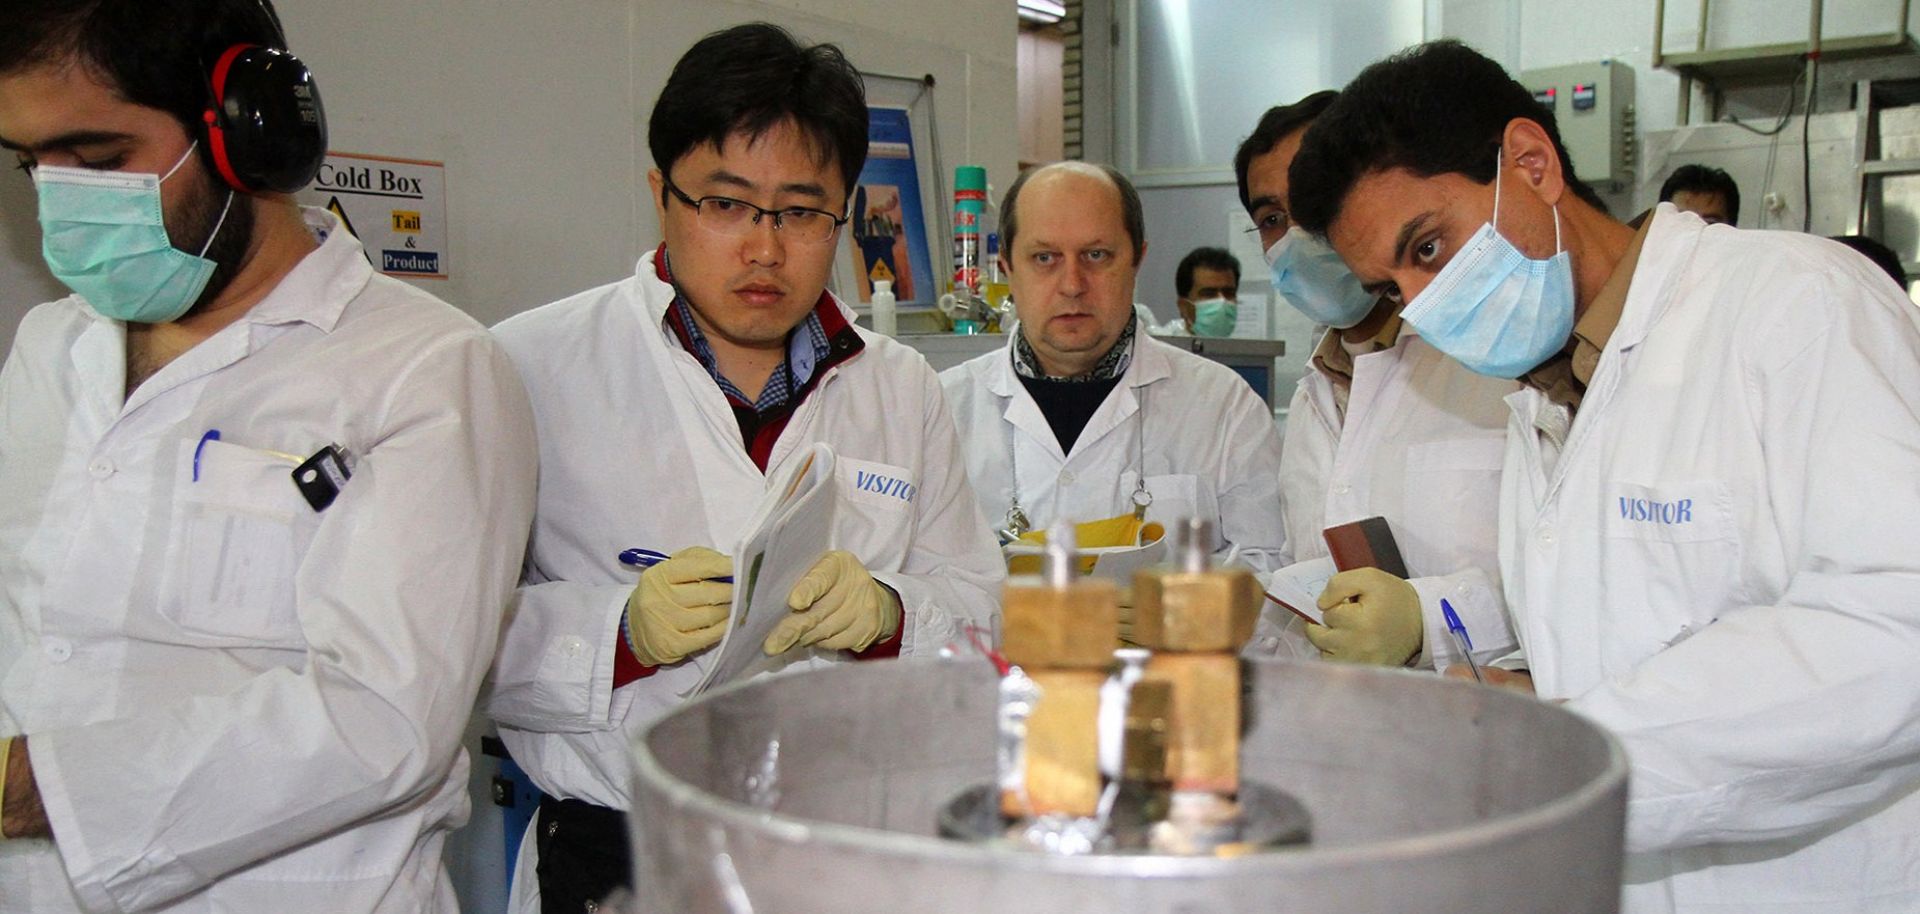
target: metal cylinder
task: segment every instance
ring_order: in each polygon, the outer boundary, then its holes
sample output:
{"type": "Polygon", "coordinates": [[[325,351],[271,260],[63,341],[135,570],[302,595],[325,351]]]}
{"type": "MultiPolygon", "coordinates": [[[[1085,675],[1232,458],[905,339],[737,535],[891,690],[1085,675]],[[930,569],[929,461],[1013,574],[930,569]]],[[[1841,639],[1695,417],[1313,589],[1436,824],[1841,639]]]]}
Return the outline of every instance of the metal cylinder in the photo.
{"type": "Polygon", "coordinates": [[[935,837],[940,807],[960,792],[994,777],[994,671],[984,662],[901,661],[855,664],[748,682],[693,701],[655,724],[636,742],[633,826],[637,910],[651,912],[1092,912],[1400,914],[1407,911],[1550,910],[1571,914],[1618,911],[1627,767],[1617,742],[1576,715],[1518,694],[1419,674],[1318,663],[1251,663],[1242,774],[1299,797],[1314,818],[1313,845],[1238,858],[1060,857],[982,847],[935,837]]]}

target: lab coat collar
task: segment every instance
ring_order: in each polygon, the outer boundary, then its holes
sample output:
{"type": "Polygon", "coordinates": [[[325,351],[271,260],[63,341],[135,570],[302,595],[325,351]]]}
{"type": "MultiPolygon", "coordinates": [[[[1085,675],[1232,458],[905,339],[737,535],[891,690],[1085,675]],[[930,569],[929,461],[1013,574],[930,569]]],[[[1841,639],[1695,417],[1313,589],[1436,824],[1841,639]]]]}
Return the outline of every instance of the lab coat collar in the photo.
{"type": "MultiPolygon", "coordinates": [[[[1141,327],[1136,330],[1133,354],[1126,369],[1122,373],[1120,387],[1136,388],[1171,377],[1173,372],[1170,354],[1176,347],[1156,339],[1141,327]]],[[[1020,330],[1020,324],[1016,321],[1008,331],[1006,344],[1002,349],[1002,355],[993,361],[986,378],[988,390],[997,397],[1013,398],[1024,389],[1013,366],[1013,349],[1020,330]]]]}
{"type": "MultiPolygon", "coordinates": [[[[361,246],[335,215],[323,209],[302,207],[303,220],[321,242],[318,248],[310,252],[248,313],[175,358],[124,400],[119,413],[125,416],[177,386],[243,360],[275,335],[259,332],[255,329],[305,323],[329,334],[337,326],[348,303],[361,293],[373,275],[361,246]]],[[[124,353],[125,325],[112,321],[119,350],[124,353]]],[[[102,396],[117,397],[124,382],[124,367],[115,386],[102,392],[102,396]]],[[[92,337],[97,347],[99,333],[83,335],[82,344],[92,337]]]]}
{"type": "Polygon", "coordinates": [[[1105,435],[1127,422],[1139,411],[1140,388],[1173,377],[1173,355],[1176,347],[1141,333],[1136,336],[1134,354],[1120,380],[1091,418],[1075,442],[1072,454],[1061,451],[1057,437],[1036,403],[1021,382],[1012,365],[1012,335],[1019,332],[1017,324],[1010,330],[1008,344],[988,367],[985,378],[987,389],[1003,401],[1002,419],[1034,440],[1056,461],[1064,462],[1075,454],[1094,448],[1105,435]]]}
{"type": "Polygon", "coordinates": [[[1150,334],[1142,333],[1136,339],[1136,349],[1132,360],[1122,377],[1122,386],[1135,389],[1173,377],[1173,356],[1175,346],[1153,338],[1150,334]]]}
{"type": "Polygon", "coordinates": [[[1693,214],[1680,212],[1671,202],[1657,204],[1649,218],[1638,262],[1633,274],[1619,323],[1606,347],[1605,352],[1630,349],[1644,340],[1672,303],[1678,285],[1671,281],[1676,271],[1692,259],[1692,253],[1707,227],[1706,223],[1693,214]]]}
{"type": "Polygon", "coordinates": [[[373,271],[361,244],[333,213],[317,207],[301,207],[302,219],[321,244],[296,265],[268,295],[255,305],[243,319],[247,323],[264,326],[305,322],[329,334],[336,328],[348,303],[361,293],[371,279],[373,271]]]}

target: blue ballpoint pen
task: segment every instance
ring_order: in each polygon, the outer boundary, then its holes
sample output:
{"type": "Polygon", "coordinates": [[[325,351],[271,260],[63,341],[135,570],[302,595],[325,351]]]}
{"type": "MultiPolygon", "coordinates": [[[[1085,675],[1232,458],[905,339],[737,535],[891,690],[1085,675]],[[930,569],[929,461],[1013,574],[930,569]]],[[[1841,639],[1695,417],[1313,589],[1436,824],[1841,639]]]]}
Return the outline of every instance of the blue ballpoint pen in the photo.
{"type": "MultiPolygon", "coordinates": [[[[619,552],[618,560],[624,564],[641,568],[648,568],[667,560],[669,556],[655,550],[640,548],[630,548],[619,552]]],[[[707,579],[713,581],[730,584],[734,581],[732,575],[707,579]]]]}
{"type": "Polygon", "coordinates": [[[1442,598],[1440,603],[1445,623],[1457,649],[1466,663],[1476,682],[1485,683],[1482,675],[1471,654],[1472,648],[1470,637],[1458,616],[1446,599],[1442,598]]]}

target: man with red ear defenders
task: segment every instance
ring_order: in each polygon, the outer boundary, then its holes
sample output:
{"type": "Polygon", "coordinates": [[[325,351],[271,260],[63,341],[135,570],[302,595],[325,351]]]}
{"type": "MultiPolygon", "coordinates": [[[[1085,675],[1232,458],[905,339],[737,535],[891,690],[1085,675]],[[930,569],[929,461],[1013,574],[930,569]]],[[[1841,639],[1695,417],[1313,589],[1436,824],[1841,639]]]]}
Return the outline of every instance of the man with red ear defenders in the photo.
{"type": "Polygon", "coordinates": [[[535,452],[527,398],[507,358],[480,325],[427,294],[373,272],[358,242],[328,213],[297,207],[288,195],[313,177],[327,145],[321,98],[264,0],[42,0],[0,5],[0,140],[35,181],[46,264],[75,294],[31,311],[0,374],[0,775],[0,914],[93,911],[425,912],[458,907],[440,859],[445,835],[466,819],[464,729],[520,569],[533,502],[535,452]]]}

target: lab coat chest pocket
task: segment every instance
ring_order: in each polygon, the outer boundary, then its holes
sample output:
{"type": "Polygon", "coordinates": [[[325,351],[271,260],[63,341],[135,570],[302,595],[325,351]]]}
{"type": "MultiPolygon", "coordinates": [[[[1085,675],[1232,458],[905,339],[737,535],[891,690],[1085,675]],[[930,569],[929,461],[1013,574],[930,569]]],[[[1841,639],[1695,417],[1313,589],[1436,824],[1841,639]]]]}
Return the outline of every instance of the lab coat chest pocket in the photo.
{"type": "MultiPolygon", "coordinates": [[[[1143,482],[1152,499],[1147,511],[1147,521],[1160,523],[1170,532],[1179,521],[1193,517],[1205,518],[1215,524],[1215,548],[1223,541],[1217,498],[1211,486],[1192,474],[1148,475],[1143,482]]],[[[1122,491],[1116,514],[1128,512],[1133,508],[1132,494],[1135,488],[1136,473],[1129,471],[1121,475],[1122,491]]]]}
{"type": "Polygon", "coordinates": [[[183,442],[175,481],[177,495],[161,591],[160,612],[195,642],[239,646],[304,647],[295,612],[294,579],[300,556],[312,536],[318,518],[298,492],[290,476],[296,462],[286,457],[216,440],[183,442]]]}
{"type": "Polygon", "coordinates": [[[1481,435],[1435,440],[1409,446],[1403,480],[1406,529],[1394,531],[1406,546],[1418,540],[1435,554],[1406,557],[1414,563],[1426,558],[1441,563],[1423,573],[1434,573],[1454,569],[1445,567],[1471,561],[1497,542],[1500,481],[1506,446],[1505,431],[1491,431],[1481,435]]]}
{"type": "Polygon", "coordinates": [[[1641,622],[1632,633],[1641,650],[1655,651],[1694,634],[1728,608],[1739,587],[1740,542],[1737,535],[1731,493],[1726,483],[1715,480],[1692,480],[1649,485],[1618,481],[1603,490],[1604,531],[1602,580],[1610,610],[1641,622]]]}
{"type": "Polygon", "coordinates": [[[897,571],[903,566],[909,544],[914,538],[920,493],[918,475],[910,469],[883,463],[841,457],[837,463],[841,496],[837,510],[833,548],[850,551],[872,571],[897,571]]]}

